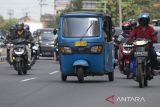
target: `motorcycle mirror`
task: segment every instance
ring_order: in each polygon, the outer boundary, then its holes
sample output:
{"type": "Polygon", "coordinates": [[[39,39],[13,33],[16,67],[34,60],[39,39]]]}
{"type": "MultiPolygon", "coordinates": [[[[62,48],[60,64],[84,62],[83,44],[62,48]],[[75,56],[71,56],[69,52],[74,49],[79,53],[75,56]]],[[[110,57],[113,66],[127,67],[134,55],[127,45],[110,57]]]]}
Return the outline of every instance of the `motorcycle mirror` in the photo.
{"type": "Polygon", "coordinates": [[[156,31],[152,33],[152,36],[157,36],[158,32],[156,31]]]}
{"type": "Polygon", "coordinates": [[[112,28],[112,34],[114,35],[116,31],[115,28],[112,28]]]}
{"type": "Polygon", "coordinates": [[[37,33],[37,31],[34,31],[33,33],[34,37],[37,33]]]}

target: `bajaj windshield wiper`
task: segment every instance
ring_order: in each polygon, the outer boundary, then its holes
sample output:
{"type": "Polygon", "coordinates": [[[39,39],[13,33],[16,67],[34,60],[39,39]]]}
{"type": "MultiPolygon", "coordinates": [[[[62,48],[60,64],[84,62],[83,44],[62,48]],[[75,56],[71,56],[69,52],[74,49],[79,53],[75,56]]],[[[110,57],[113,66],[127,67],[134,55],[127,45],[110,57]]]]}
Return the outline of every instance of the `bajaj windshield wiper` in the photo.
{"type": "Polygon", "coordinates": [[[94,23],[92,22],[89,26],[85,31],[83,35],[80,39],[81,42],[82,40],[85,36],[94,23]]]}

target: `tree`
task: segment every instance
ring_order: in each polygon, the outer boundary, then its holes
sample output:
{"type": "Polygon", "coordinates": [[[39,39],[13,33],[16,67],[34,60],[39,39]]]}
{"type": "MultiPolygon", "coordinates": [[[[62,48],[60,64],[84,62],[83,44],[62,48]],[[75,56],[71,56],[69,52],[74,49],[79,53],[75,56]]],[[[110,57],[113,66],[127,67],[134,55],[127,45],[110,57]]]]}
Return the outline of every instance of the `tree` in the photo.
{"type": "Polygon", "coordinates": [[[58,21],[60,17],[60,15],[61,15],[67,12],[78,11],[82,10],[82,0],[71,0],[70,4],[63,10],[59,13],[61,14],[57,14],[56,19],[56,20],[58,26],[58,21]]]}
{"type": "Polygon", "coordinates": [[[105,1],[103,0],[98,0],[97,7],[97,11],[104,12],[106,10],[106,12],[105,13],[109,14],[112,18],[113,24],[114,26],[118,25],[119,21],[119,14],[116,13],[119,13],[118,6],[118,1],[116,0],[108,0],[106,1],[107,5],[106,3],[106,9],[105,8],[105,1]]]}
{"type": "Polygon", "coordinates": [[[82,8],[82,0],[71,0],[70,6],[69,6],[71,9],[71,11],[80,11],[82,8]]]}
{"type": "Polygon", "coordinates": [[[15,25],[17,21],[17,19],[13,18],[14,19],[6,20],[2,18],[4,17],[0,16],[0,29],[3,30],[8,30],[11,25],[15,25]]]}

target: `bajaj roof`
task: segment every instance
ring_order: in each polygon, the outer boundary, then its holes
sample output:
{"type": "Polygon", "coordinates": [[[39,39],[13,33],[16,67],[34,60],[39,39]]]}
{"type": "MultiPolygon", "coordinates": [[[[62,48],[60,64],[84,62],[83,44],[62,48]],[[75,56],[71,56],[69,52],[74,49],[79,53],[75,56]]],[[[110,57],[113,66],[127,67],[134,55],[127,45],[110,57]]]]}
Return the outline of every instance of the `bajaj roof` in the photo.
{"type": "Polygon", "coordinates": [[[69,12],[61,15],[64,16],[106,16],[111,17],[109,15],[101,12],[87,11],[77,11],[73,12],[69,12]]]}

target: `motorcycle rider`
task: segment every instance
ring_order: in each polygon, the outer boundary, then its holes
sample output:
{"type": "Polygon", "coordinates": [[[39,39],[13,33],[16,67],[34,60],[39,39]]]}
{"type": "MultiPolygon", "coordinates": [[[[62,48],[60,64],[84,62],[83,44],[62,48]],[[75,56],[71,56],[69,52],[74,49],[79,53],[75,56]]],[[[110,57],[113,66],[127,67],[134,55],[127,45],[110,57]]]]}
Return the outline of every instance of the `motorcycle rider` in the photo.
{"type": "Polygon", "coordinates": [[[57,53],[58,55],[58,49],[57,51],[58,47],[58,40],[57,29],[55,29],[53,30],[54,38],[54,55],[57,61],[58,60],[57,56],[58,57],[57,53]]]}
{"type": "Polygon", "coordinates": [[[133,30],[137,25],[137,21],[134,19],[129,19],[128,21],[130,22],[132,29],[133,30]]]}
{"type": "MultiPolygon", "coordinates": [[[[143,38],[149,40],[153,41],[152,42],[149,46],[149,59],[151,63],[151,67],[153,68],[156,67],[157,63],[157,56],[155,51],[153,47],[153,43],[155,42],[156,44],[157,40],[158,40],[156,35],[154,35],[155,30],[154,29],[154,28],[149,25],[150,19],[149,13],[143,12],[141,13],[140,14],[138,18],[138,21],[139,25],[134,29],[133,30],[130,34],[129,36],[128,43],[130,43],[137,38],[143,38]]],[[[154,71],[150,72],[153,74],[150,78],[152,79],[154,74],[153,72],[154,71]]]]}
{"type": "MultiPolygon", "coordinates": [[[[15,25],[16,27],[16,31],[14,36],[13,34],[13,39],[23,38],[30,43],[31,43],[33,39],[29,30],[28,28],[28,30],[23,28],[26,28],[24,27],[24,23],[23,22],[19,22],[15,25]]],[[[31,50],[27,45],[26,47],[28,54],[28,64],[29,66],[27,67],[30,67],[31,61],[31,50]]]]}
{"type": "Polygon", "coordinates": [[[31,34],[29,25],[25,24],[24,27],[25,32],[26,30],[26,35],[28,35],[30,36],[26,39],[30,39],[29,40],[31,44],[31,48],[30,46],[31,52],[31,58],[32,60],[33,53],[33,49],[32,49],[35,44],[34,43],[33,37],[32,36],[32,32],[31,34]]]}
{"type": "MultiPolygon", "coordinates": [[[[120,42],[124,41],[123,40],[123,38],[128,38],[132,30],[132,26],[130,22],[126,21],[127,22],[123,22],[122,25],[122,31],[121,36],[120,34],[117,40],[120,42]]],[[[120,71],[124,71],[124,57],[123,50],[123,46],[121,43],[119,46],[119,54],[118,52],[119,56],[118,60],[119,58],[119,69],[120,71]]]]}
{"type": "MultiPolygon", "coordinates": [[[[6,42],[7,44],[12,40],[14,36],[12,35],[15,35],[16,28],[13,24],[11,27],[10,25],[9,32],[6,38],[6,42]]],[[[12,64],[13,62],[12,57],[11,53],[12,55],[12,47],[10,46],[8,47],[7,48],[7,58],[6,59],[8,60],[9,64],[12,64]]]]}

